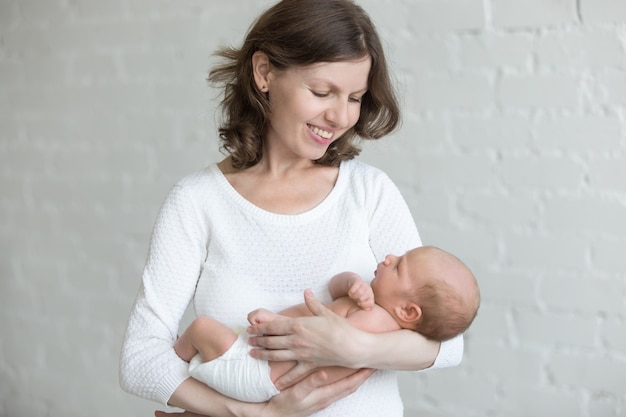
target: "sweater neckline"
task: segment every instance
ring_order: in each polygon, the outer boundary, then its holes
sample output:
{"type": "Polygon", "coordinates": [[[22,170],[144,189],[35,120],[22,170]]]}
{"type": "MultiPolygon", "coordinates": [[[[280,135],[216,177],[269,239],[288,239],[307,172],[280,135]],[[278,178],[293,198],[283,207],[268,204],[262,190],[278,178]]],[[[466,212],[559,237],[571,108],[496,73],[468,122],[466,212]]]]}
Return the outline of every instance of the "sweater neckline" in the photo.
{"type": "Polygon", "coordinates": [[[330,207],[334,206],[339,197],[342,193],[346,186],[347,182],[349,167],[351,161],[341,161],[337,178],[333,187],[326,197],[318,204],[310,209],[304,212],[296,214],[281,214],[262,209],[245,198],[232,186],[224,174],[219,168],[217,163],[211,165],[209,169],[217,179],[220,186],[236,205],[255,215],[278,221],[301,220],[306,220],[318,217],[325,213],[330,207]]]}

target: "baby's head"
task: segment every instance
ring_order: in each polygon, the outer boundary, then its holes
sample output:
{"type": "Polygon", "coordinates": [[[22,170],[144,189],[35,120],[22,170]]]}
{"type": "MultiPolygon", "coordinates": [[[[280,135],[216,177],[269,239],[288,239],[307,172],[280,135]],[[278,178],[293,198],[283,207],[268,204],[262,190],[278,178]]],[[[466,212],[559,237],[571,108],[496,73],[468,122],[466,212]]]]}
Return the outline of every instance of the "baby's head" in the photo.
{"type": "Polygon", "coordinates": [[[476,316],[480,301],[478,285],[470,269],[454,255],[435,247],[426,246],[416,248],[399,257],[389,255],[378,266],[375,277],[371,283],[377,303],[388,311],[403,328],[412,329],[433,340],[446,340],[465,331],[476,316]]]}

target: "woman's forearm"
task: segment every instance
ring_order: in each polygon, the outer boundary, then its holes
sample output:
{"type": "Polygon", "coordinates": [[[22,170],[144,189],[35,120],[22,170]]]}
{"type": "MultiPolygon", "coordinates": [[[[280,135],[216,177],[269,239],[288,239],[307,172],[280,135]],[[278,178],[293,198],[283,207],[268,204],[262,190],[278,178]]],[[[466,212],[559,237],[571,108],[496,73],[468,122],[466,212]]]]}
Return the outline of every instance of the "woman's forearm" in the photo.
{"type": "Polygon", "coordinates": [[[280,417],[284,416],[299,417],[305,417],[319,411],[340,399],[356,391],[359,386],[372,374],[373,370],[360,370],[333,383],[330,379],[331,375],[326,372],[314,373],[298,383],[282,391],[266,403],[253,403],[241,402],[224,396],[212,390],[203,384],[193,379],[188,379],[181,384],[170,398],[169,404],[192,412],[213,417],[280,417]]]}
{"type": "Polygon", "coordinates": [[[363,332],[355,349],[353,356],[355,363],[350,367],[359,368],[367,368],[412,371],[421,370],[431,367],[435,361],[440,349],[440,342],[429,340],[417,333],[409,330],[401,330],[392,332],[378,334],[363,332]]]}
{"type": "Polygon", "coordinates": [[[260,404],[247,403],[241,402],[225,396],[211,389],[204,384],[196,380],[189,378],[182,383],[174,392],[168,402],[168,405],[181,408],[188,411],[213,417],[242,417],[258,415],[261,407],[260,404]]]}

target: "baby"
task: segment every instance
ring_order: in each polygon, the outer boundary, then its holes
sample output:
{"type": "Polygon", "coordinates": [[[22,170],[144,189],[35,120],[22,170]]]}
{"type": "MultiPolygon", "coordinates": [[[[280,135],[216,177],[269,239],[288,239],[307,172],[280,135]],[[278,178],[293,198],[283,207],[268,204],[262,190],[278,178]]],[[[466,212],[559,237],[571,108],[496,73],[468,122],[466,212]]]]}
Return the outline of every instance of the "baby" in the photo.
{"type": "MultiPolygon", "coordinates": [[[[401,256],[388,255],[378,266],[370,285],[353,272],[344,272],[330,279],[329,290],[333,301],[326,306],[361,330],[377,333],[406,329],[414,330],[433,340],[444,341],[465,331],[476,316],[480,301],[478,285],[472,273],[466,265],[450,253],[431,246],[414,248],[401,256]]],[[[208,317],[202,316],[195,319],[176,342],[174,347],[176,352],[183,360],[190,361],[189,374],[225,395],[247,402],[264,402],[279,393],[273,382],[295,365],[295,361],[271,362],[251,358],[246,334],[237,335],[232,329],[208,317]]],[[[264,309],[255,310],[247,316],[250,323],[266,322],[271,320],[313,315],[305,304],[299,304],[276,314],[264,309]]],[[[353,373],[353,369],[339,368],[345,370],[332,376],[337,379],[353,373]]]]}

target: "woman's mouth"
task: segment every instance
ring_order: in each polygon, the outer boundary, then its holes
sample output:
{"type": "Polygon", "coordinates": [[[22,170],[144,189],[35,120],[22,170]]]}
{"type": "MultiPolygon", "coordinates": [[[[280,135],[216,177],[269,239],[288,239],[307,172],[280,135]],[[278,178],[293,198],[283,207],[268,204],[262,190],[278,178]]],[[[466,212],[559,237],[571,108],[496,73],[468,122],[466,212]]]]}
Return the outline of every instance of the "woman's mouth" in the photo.
{"type": "Polygon", "coordinates": [[[316,135],[323,139],[328,140],[332,139],[334,132],[328,131],[312,125],[308,124],[309,129],[316,135]]]}

